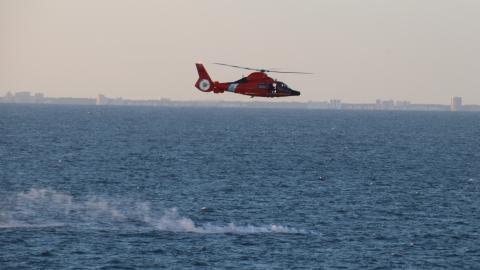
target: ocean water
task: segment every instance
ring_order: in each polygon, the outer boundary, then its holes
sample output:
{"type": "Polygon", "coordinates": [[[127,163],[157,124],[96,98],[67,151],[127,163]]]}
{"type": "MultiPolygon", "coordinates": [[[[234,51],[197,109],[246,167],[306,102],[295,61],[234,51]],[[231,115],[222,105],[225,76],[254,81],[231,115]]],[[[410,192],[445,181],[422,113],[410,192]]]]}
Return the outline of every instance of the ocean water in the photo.
{"type": "Polygon", "coordinates": [[[372,269],[480,269],[480,114],[439,112],[385,112],[215,108],[115,107],[22,105],[0,104],[0,269],[372,269]]]}

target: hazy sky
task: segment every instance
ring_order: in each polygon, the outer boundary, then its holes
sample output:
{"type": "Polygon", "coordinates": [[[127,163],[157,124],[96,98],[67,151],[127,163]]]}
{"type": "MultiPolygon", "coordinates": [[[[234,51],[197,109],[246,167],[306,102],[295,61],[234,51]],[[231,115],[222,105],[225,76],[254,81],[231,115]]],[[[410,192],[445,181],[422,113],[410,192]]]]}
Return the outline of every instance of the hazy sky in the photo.
{"type": "Polygon", "coordinates": [[[44,92],[48,96],[95,97],[99,92],[111,97],[150,99],[166,98],[188,100],[249,100],[249,97],[228,93],[221,95],[200,92],[193,87],[197,77],[194,64],[197,60],[205,63],[212,79],[222,81],[236,80],[249,72],[211,65],[212,61],[255,67],[270,67],[312,72],[316,75],[272,75],[302,92],[302,96],[283,99],[283,101],[320,101],[338,97],[346,102],[373,102],[376,98],[439,103],[448,103],[451,96],[463,96],[465,103],[480,103],[480,0],[296,0],[192,0],[188,1],[110,0],[0,0],[0,96],[9,91],[27,90],[44,92]]]}

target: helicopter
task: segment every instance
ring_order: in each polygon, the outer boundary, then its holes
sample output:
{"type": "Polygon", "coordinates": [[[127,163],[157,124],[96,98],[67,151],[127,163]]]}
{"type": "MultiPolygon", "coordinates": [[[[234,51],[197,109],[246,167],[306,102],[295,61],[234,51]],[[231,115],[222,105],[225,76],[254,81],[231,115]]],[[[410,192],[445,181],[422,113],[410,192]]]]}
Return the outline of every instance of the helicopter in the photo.
{"type": "Polygon", "coordinates": [[[196,63],[196,67],[198,72],[199,78],[194,86],[202,92],[207,92],[222,93],[226,91],[239,94],[246,95],[253,97],[278,97],[299,96],[301,92],[291,89],[288,85],[283,82],[273,79],[266,74],[269,73],[278,73],[301,74],[311,74],[313,73],[303,72],[277,71],[273,69],[268,69],[252,68],[226,64],[222,63],[213,63],[213,64],[248,70],[255,71],[245,77],[233,82],[223,82],[213,81],[202,63],[196,63]]]}

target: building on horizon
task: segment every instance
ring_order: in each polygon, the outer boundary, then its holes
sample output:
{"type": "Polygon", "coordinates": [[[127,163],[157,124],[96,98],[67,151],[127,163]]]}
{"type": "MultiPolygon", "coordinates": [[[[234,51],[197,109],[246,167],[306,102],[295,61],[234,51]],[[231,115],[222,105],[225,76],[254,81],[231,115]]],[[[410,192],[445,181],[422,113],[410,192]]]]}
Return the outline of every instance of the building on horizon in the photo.
{"type": "Polygon", "coordinates": [[[109,100],[106,96],[102,94],[98,94],[96,98],[96,105],[107,105],[109,101],[109,100]]]}
{"type": "Polygon", "coordinates": [[[45,99],[44,94],[42,93],[36,93],[32,95],[30,91],[24,91],[12,93],[9,90],[3,98],[0,97],[0,102],[7,103],[43,103],[45,99]]]}
{"type": "Polygon", "coordinates": [[[376,99],[375,106],[377,110],[394,110],[395,108],[395,101],[393,100],[386,100],[376,99]]]}
{"type": "Polygon", "coordinates": [[[330,109],[340,109],[342,108],[342,104],[340,99],[333,99],[331,100],[330,101],[330,109]]]}
{"type": "Polygon", "coordinates": [[[411,104],[411,102],[409,101],[396,101],[395,104],[395,109],[400,110],[408,110],[411,104]]]}
{"type": "Polygon", "coordinates": [[[10,91],[8,92],[7,92],[3,99],[3,102],[10,103],[14,102],[14,96],[10,91]]]}
{"type": "Polygon", "coordinates": [[[450,111],[461,111],[462,109],[462,98],[460,97],[453,97],[451,98],[450,111]]]}
{"type": "Polygon", "coordinates": [[[36,103],[43,103],[45,98],[44,94],[42,93],[35,93],[33,97],[33,102],[36,103]]]}
{"type": "Polygon", "coordinates": [[[14,95],[14,102],[17,103],[32,103],[33,101],[33,99],[30,93],[31,92],[25,91],[21,91],[23,92],[16,92],[14,95]]]}

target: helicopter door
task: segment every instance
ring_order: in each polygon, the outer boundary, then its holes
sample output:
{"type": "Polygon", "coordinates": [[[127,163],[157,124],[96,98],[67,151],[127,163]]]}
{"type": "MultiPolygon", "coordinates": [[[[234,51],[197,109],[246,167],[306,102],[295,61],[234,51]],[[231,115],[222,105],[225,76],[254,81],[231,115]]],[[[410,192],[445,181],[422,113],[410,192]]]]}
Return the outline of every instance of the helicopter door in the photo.
{"type": "Polygon", "coordinates": [[[257,83],[257,88],[262,89],[267,89],[267,85],[264,83],[259,83],[258,85],[257,83]]]}
{"type": "Polygon", "coordinates": [[[276,94],[277,92],[277,84],[276,83],[272,83],[271,86],[271,92],[272,94],[276,94]]]}

